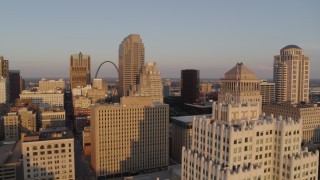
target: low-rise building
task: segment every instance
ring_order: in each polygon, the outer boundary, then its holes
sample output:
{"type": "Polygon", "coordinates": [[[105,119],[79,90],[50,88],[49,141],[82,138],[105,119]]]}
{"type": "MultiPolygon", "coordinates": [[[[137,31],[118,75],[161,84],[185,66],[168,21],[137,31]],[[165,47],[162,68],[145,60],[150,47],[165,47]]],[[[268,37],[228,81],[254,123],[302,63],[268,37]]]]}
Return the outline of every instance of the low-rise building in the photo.
{"type": "Polygon", "coordinates": [[[39,89],[37,90],[42,91],[59,90],[64,90],[65,88],[65,81],[62,79],[57,80],[53,80],[41,79],[41,81],[39,81],[39,89]]]}
{"type": "Polygon", "coordinates": [[[65,127],[66,119],[66,113],[64,109],[65,108],[52,108],[48,109],[42,109],[40,113],[40,117],[41,127],[42,129],[51,128],[65,127]]]}
{"type": "Polygon", "coordinates": [[[19,139],[19,117],[17,113],[15,112],[11,112],[13,113],[6,113],[8,114],[4,116],[4,131],[5,141],[15,141],[19,139]]]}
{"type": "Polygon", "coordinates": [[[32,91],[24,90],[20,95],[20,99],[32,99],[32,103],[36,104],[40,107],[45,107],[43,108],[52,107],[63,107],[64,105],[64,93],[61,91],[46,91],[42,92],[38,91],[34,92],[32,91]]]}

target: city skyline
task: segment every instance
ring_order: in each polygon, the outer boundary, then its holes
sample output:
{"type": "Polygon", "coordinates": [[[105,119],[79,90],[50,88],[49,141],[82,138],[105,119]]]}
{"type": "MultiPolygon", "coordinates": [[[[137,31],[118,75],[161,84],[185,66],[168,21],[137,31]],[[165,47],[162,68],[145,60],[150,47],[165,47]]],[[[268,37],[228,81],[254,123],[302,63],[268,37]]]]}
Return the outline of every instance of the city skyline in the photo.
{"type": "MultiPolygon", "coordinates": [[[[217,3],[213,2],[205,3],[186,2],[182,4],[178,2],[150,2],[144,1],[140,3],[132,2],[99,2],[91,3],[70,1],[70,2],[47,3],[31,2],[26,3],[6,2],[1,2],[0,20],[4,26],[0,31],[0,55],[10,62],[10,69],[20,69],[23,77],[30,78],[53,77],[51,78],[68,77],[68,66],[70,54],[81,52],[90,55],[92,62],[91,73],[94,73],[101,62],[108,60],[118,63],[118,48],[123,38],[131,34],[140,34],[146,49],[145,62],[156,61],[163,78],[179,78],[180,70],[194,68],[200,70],[200,78],[221,78],[226,70],[237,62],[243,62],[262,79],[272,79],[273,56],[279,54],[279,50],[287,45],[294,44],[302,48],[310,58],[311,67],[310,74],[311,80],[319,77],[320,73],[317,69],[320,65],[320,40],[318,19],[320,15],[319,9],[320,3],[316,1],[303,2],[299,1],[281,2],[276,1],[260,2],[251,2],[217,3]]],[[[104,66],[99,77],[116,77],[116,70],[111,66],[104,66]]]]}

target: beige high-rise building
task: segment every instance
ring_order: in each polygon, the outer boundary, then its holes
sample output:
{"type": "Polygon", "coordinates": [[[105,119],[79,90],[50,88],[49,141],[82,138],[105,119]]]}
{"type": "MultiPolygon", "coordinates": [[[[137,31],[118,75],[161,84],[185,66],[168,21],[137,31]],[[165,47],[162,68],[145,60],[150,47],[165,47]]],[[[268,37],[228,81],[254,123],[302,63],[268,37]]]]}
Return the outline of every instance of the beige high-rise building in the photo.
{"type": "Polygon", "coordinates": [[[0,56],[0,77],[8,78],[9,68],[9,64],[8,60],[5,60],[3,56],[0,56]]]}
{"type": "Polygon", "coordinates": [[[19,118],[20,118],[20,122],[21,132],[27,133],[28,132],[36,132],[37,130],[37,116],[36,112],[30,111],[26,108],[22,108],[18,110],[19,118]]]}
{"type": "Polygon", "coordinates": [[[303,50],[299,47],[295,45],[288,45],[280,50],[280,55],[274,56],[274,72],[273,76],[276,88],[276,102],[292,101],[294,103],[298,103],[302,101],[308,102],[309,98],[309,90],[310,68],[310,64],[309,57],[304,54],[303,50]]]}
{"type": "Polygon", "coordinates": [[[91,122],[90,126],[92,154],[91,155],[91,165],[97,177],[111,177],[114,175],[119,175],[132,172],[138,172],[148,170],[158,170],[167,167],[169,163],[169,110],[169,105],[160,103],[154,103],[151,97],[121,97],[120,104],[108,105],[101,105],[97,104],[91,108],[91,122]]]}
{"type": "Polygon", "coordinates": [[[24,178],[25,180],[44,179],[62,179],[75,180],[75,173],[74,150],[74,140],[72,132],[66,130],[48,129],[37,134],[21,134],[22,148],[23,162],[24,178]]]}
{"type": "Polygon", "coordinates": [[[20,99],[32,99],[32,103],[36,104],[40,107],[63,107],[64,105],[64,93],[61,91],[48,91],[38,92],[40,91],[35,92],[27,90],[24,90],[20,95],[20,99]]]}
{"type": "Polygon", "coordinates": [[[182,180],[192,179],[225,180],[254,180],[263,179],[268,180],[276,179],[280,180],[305,179],[318,179],[319,151],[314,152],[308,152],[308,148],[301,150],[301,139],[302,135],[301,126],[301,121],[294,120],[290,118],[284,120],[282,117],[266,116],[264,114],[257,118],[253,118],[249,113],[244,113],[241,118],[234,116],[225,116],[222,114],[230,114],[230,111],[251,111],[250,107],[255,111],[261,107],[258,106],[237,106],[225,104],[218,104],[219,108],[212,112],[212,118],[196,118],[193,120],[192,139],[192,148],[182,148],[182,162],[181,169],[182,180]]]}
{"type": "Polygon", "coordinates": [[[139,80],[139,84],[137,90],[137,94],[143,96],[148,96],[152,97],[153,101],[156,102],[163,102],[163,87],[160,74],[160,71],[157,70],[157,64],[154,62],[148,62],[143,68],[142,72],[140,74],[139,80]]]}
{"type": "Polygon", "coordinates": [[[80,52],[79,54],[75,54],[71,55],[70,60],[70,88],[72,89],[78,86],[80,86],[84,87],[88,84],[90,84],[91,76],[91,72],[90,57],[89,55],[85,55],[80,52]]]}
{"type": "Polygon", "coordinates": [[[0,104],[5,104],[9,102],[9,84],[7,78],[5,78],[1,76],[0,77],[0,104]]]}
{"type": "Polygon", "coordinates": [[[6,113],[8,114],[4,116],[4,131],[5,141],[15,141],[19,139],[19,117],[17,113],[16,112],[12,113],[14,112],[10,113],[6,113]]]}
{"type": "Polygon", "coordinates": [[[39,87],[38,91],[42,91],[59,90],[64,90],[65,88],[65,81],[63,79],[55,80],[51,80],[41,79],[43,80],[39,81],[39,87]]]}
{"type": "Polygon", "coordinates": [[[302,139],[304,142],[308,142],[319,143],[320,141],[320,126],[319,128],[320,120],[320,107],[316,104],[291,104],[288,102],[283,102],[285,103],[273,104],[272,104],[264,106],[263,111],[267,114],[273,114],[277,116],[281,115],[282,116],[286,118],[291,117],[294,119],[301,119],[302,123],[302,139]]]}
{"type": "Polygon", "coordinates": [[[119,47],[119,96],[127,96],[129,95],[129,91],[134,90],[139,83],[139,73],[141,73],[143,68],[145,59],[144,46],[142,40],[138,34],[131,34],[125,38],[122,42],[119,47]]]}
{"type": "Polygon", "coordinates": [[[261,80],[260,87],[260,93],[262,97],[262,107],[268,104],[275,103],[275,83],[271,83],[266,81],[267,80],[263,80],[262,82],[261,80]]]}
{"type": "MultiPolygon", "coordinates": [[[[257,78],[255,74],[250,70],[242,63],[237,63],[237,65],[230,70],[226,73],[225,72],[225,77],[221,79],[221,89],[219,94],[218,99],[219,102],[232,103],[236,104],[241,103],[258,104],[261,107],[262,98],[260,94],[260,82],[261,80],[257,78]]],[[[260,114],[261,110],[260,112],[257,114],[260,114]]]]}

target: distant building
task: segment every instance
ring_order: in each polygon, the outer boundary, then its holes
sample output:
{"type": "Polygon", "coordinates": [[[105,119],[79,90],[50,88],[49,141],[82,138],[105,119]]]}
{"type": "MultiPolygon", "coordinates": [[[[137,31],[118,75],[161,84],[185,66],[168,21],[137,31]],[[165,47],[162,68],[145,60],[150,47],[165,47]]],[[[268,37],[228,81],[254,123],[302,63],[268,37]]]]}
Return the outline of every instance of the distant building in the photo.
{"type": "Polygon", "coordinates": [[[29,110],[26,108],[20,108],[18,111],[18,115],[19,115],[21,131],[22,133],[35,132],[37,131],[37,113],[35,111],[29,110]]]}
{"type": "Polygon", "coordinates": [[[41,129],[54,128],[65,127],[66,125],[66,113],[64,109],[65,108],[52,108],[46,110],[44,109],[40,111],[40,117],[41,129]]]}
{"type": "Polygon", "coordinates": [[[102,88],[103,83],[102,79],[99,79],[95,78],[94,80],[93,78],[92,88],[99,89],[101,90],[102,88]]]}
{"type": "Polygon", "coordinates": [[[101,89],[90,89],[92,90],[88,90],[87,93],[87,97],[91,100],[91,104],[94,104],[100,102],[104,102],[105,100],[105,91],[101,89]]]}
{"type": "Polygon", "coordinates": [[[10,96],[10,102],[12,103],[16,102],[14,101],[19,98],[19,95],[22,91],[22,78],[20,74],[20,70],[9,70],[9,85],[10,93],[9,98],[10,96]]]}
{"type": "Polygon", "coordinates": [[[39,87],[38,91],[42,91],[59,90],[64,90],[65,88],[65,81],[63,79],[55,80],[51,80],[41,79],[43,80],[39,81],[39,87]]]}
{"type": "Polygon", "coordinates": [[[3,56],[0,56],[0,79],[1,77],[8,78],[9,72],[9,64],[8,60],[5,60],[3,56]]]}
{"type": "Polygon", "coordinates": [[[300,119],[302,123],[302,141],[307,142],[319,143],[320,141],[320,107],[316,104],[307,104],[303,103],[299,104],[295,104],[292,102],[282,102],[284,103],[272,104],[271,104],[264,106],[263,111],[264,112],[269,115],[272,114],[276,116],[283,116],[284,118],[288,118],[290,117],[294,119],[300,119]]]}
{"type": "Polygon", "coordinates": [[[258,117],[251,113],[251,109],[258,112],[260,108],[258,104],[250,106],[250,104],[237,106],[229,104],[217,104],[213,104],[214,110],[212,113],[212,118],[196,118],[193,120],[192,137],[192,143],[191,148],[182,148],[182,173],[182,180],[193,179],[213,179],[228,180],[251,179],[318,179],[319,151],[314,152],[308,152],[308,149],[301,150],[301,140],[302,136],[301,127],[301,121],[290,119],[292,118],[284,119],[281,116],[275,119],[273,115],[269,116],[262,115],[258,117]]]}
{"type": "Polygon", "coordinates": [[[40,179],[75,179],[75,171],[74,148],[74,139],[71,131],[63,130],[65,129],[48,129],[40,133],[34,134],[21,134],[23,160],[24,178],[25,180],[40,179]]]}
{"type": "Polygon", "coordinates": [[[213,84],[210,82],[202,82],[200,85],[200,92],[204,94],[208,94],[208,93],[212,92],[212,90],[213,84]]]}
{"type": "Polygon", "coordinates": [[[145,60],[144,45],[141,38],[140,39],[140,35],[136,34],[131,34],[125,38],[119,46],[119,91],[118,93],[120,97],[124,96],[128,96],[130,91],[135,89],[136,87],[139,83],[139,74],[142,70],[144,65],[145,60]]]}
{"type": "Polygon", "coordinates": [[[9,102],[9,84],[7,78],[1,77],[0,78],[0,104],[5,104],[9,102]]]}
{"type": "Polygon", "coordinates": [[[19,121],[19,117],[17,113],[15,112],[13,113],[8,113],[3,117],[4,119],[4,131],[5,141],[15,141],[19,139],[19,121]]]}
{"type": "Polygon", "coordinates": [[[274,56],[274,67],[273,78],[275,83],[276,89],[276,101],[280,103],[280,102],[291,101],[295,103],[300,103],[301,101],[308,102],[309,98],[309,90],[310,68],[310,61],[308,56],[304,54],[303,50],[299,47],[295,45],[288,45],[280,50],[280,55],[274,56]]]}
{"type": "Polygon", "coordinates": [[[171,86],[169,85],[164,84],[163,87],[163,97],[167,97],[171,95],[171,86]]]}
{"type": "Polygon", "coordinates": [[[199,70],[189,69],[185,70],[181,70],[181,93],[182,103],[195,103],[199,101],[199,82],[200,84],[199,77],[199,70]]]}
{"type": "Polygon", "coordinates": [[[40,107],[63,107],[64,105],[64,93],[61,91],[56,91],[58,90],[53,91],[37,92],[30,91],[26,90],[24,90],[20,95],[20,99],[32,99],[32,102],[40,107]]]}
{"type": "Polygon", "coordinates": [[[270,83],[265,80],[263,80],[262,82],[261,80],[260,87],[260,93],[262,97],[262,107],[268,104],[272,104],[275,103],[275,83],[270,83]]]}
{"type": "Polygon", "coordinates": [[[148,96],[152,97],[153,101],[156,102],[161,102],[162,104],[163,100],[162,90],[163,88],[160,73],[161,72],[157,70],[157,64],[154,62],[148,62],[143,68],[141,73],[140,74],[139,79],[139,83],[137,91],[138,94],[144,96],[148,96]]]}
{"type": "Polygon", "coordinates": [[[73,97],[73,107],[76,108],[80,108],[84,109],[85,108],[89,108],[91,104],[91,100],[89,98],[82,96],[77,96],[73,97]]]}
{"type": "Polygon", "coordinates": [[[70,60],[70,89],[72,89],[76,87],[81,86],[83,87],[89,84],[90,84],[91,77],[90,70],[91,72],[90,57],[89,55],[85,55],[80,52],[79,54],[75,54],[71,55],[70,60]]]}
{"type": "Polygon", "coordinates": [[[72,89],[72,96],[87,96],[87,92],[92,89],[92,86],[91,85],[87,85],[83,87],[81,86],[76,87],[72,89]]]}
{"type": "Polygon", "coordinates": [[[132,172],[138,172],[148,170],[157,170],[168,167],[169,161],[169,144],[168,140],[169,134],[169,106],[162,103],[153,103],[152,97],[122,97],[119,105],[101,105],[97,104],[91,108],[91,120],[90,124],[91,142],[91,165],[97,177],[111,177],[115,175],[119,175],[132,172]],[[110,140],[106,142],[106,138],[110,140]]]}

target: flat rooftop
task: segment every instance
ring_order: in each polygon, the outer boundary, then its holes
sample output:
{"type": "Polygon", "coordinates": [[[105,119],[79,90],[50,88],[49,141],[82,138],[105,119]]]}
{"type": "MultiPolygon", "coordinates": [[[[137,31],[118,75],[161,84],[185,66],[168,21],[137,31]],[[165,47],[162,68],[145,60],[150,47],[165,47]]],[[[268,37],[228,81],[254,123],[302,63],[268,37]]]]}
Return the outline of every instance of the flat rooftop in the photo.
{"type": "Polygon", "coordinates": [[[8,144],[3,144],[3,142],[1,142],[0,147],[0,155],[1,153],[0,160],[0,165],[17,162],[19,160],[21,153],[21,140],[19,140],[14,143],[8,144]]]}
{"type": "Polygon", "coordinates": [[[74,138],[72,131],[69,130],[65,127],[59,127],[57,128],[48,128],[38,133],[26,134],[23,138],[23,142],[28,142],[43,141],[52,140],[63,139],[67,139],[74,138]]]}
{"type": "Polygon", "coordinates": [[[172,120],[179,121],[185,123],[192,123],[194,118],[194,117],[199,118],[203,117],[206,118],[211,118],[211,114],[207,114],[203,115],[197,115],[183,116],[179,116],[171,117],[172,120]]]}

